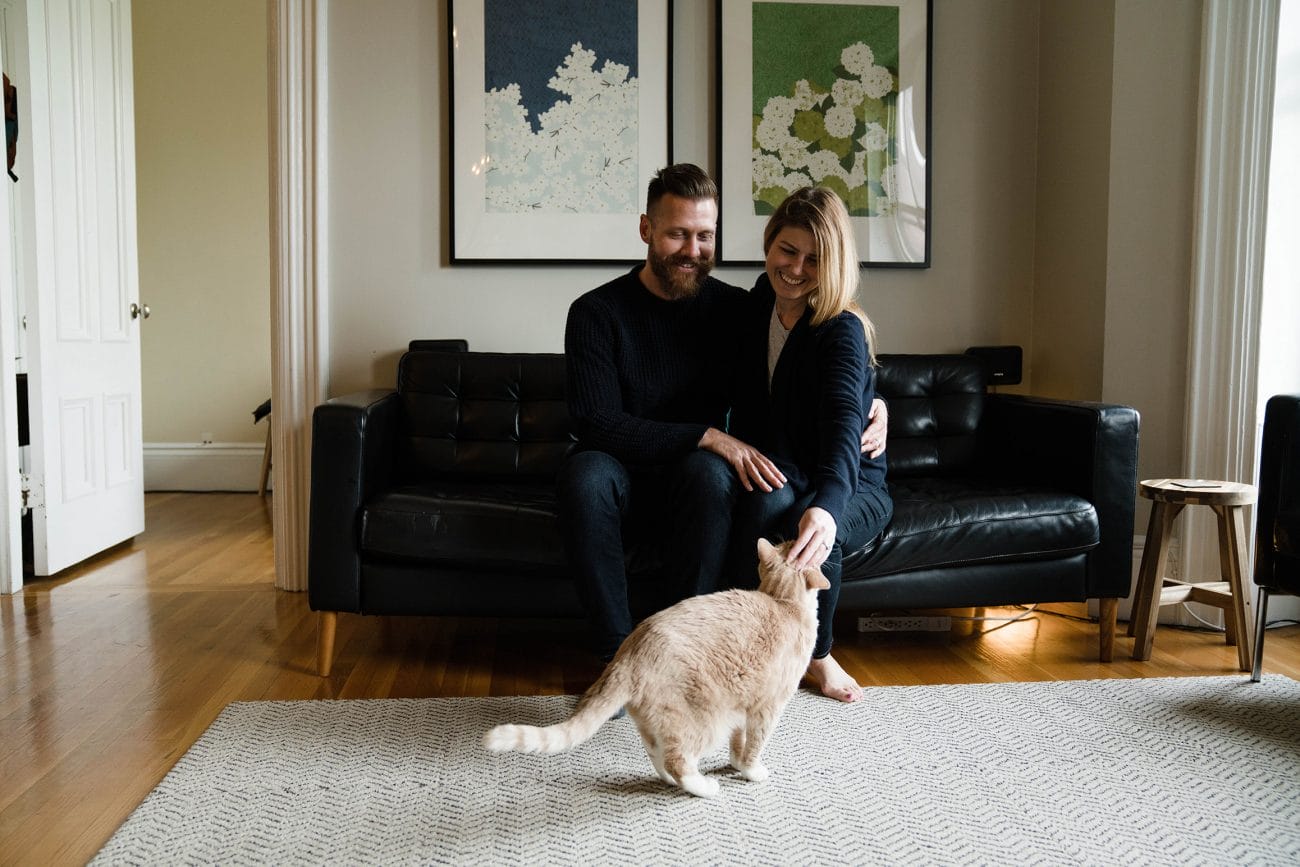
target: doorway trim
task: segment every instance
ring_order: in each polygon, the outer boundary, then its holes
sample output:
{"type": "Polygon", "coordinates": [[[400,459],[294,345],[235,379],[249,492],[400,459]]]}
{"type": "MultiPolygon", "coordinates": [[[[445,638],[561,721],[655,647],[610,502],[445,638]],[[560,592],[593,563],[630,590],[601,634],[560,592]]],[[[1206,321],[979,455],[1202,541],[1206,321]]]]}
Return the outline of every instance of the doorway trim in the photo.
{"type": "Polygon", "coordinates": [[[328,356],[325,264],[324,151],[326,115],[321,85],[325,82],[326,8],[313,0],[277,0],[269,5],[271,253],[273,527],[276,588],[294,591],[307,590],[307,538],[309,511],[312,412],[324,395],[323,373],[328,356]]]}

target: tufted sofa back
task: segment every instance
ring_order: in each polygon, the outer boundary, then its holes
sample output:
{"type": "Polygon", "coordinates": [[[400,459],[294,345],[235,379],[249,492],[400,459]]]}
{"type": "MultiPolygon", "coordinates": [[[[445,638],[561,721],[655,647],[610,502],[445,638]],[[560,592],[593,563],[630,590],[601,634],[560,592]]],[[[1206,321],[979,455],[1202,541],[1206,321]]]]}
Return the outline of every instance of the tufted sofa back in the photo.
{"type": "Polygon", "coordinates": [[[889,477],[949,475],[969,471],[976,456],[977,432],[983,411],[985,392],[985,370],[979,359],[965,355],[909,355],[880,355],[877,373],[877,392],[888,402],[889,424],[887,451],[889,477]]]}
{"type": "MultiPolygon", "coordinates": [[[[488,353],[463,351],[463,342],[414,341],[398,366],[398,389],[405,416],[404,460],[413,474],[424,478],[487,477],[547,480],[553,478],[561,459],[573,442],[565,397],[565,367],[562,353],[488,353]]],[[[964,355],[907,355],[881,355],[876,389],[889,403],[888,461],[890,478],[955,474],[969,470],[975,458],[977,431],[984,407],[985,371],[979,359],[964,355]]]]}
{"type": "Polygon", "coordinates": [[[563,355],[556,353],[489,353],[440,350],[435,342],[415,341],[399,363],[398,388],[405,419],[402,455],[411,472],[420,478],[488,477],[539,480],[552,478],[572,440],[565,396],[565,369],[563,355]]]}

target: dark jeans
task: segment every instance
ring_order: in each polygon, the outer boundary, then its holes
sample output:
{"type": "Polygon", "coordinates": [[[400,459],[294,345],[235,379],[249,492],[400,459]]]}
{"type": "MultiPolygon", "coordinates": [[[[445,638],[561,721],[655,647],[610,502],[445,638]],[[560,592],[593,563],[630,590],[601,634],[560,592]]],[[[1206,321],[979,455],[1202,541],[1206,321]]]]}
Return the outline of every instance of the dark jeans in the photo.
{"type": "MultiPolygon", "coordinates": [[[[798,537],[799,520],[810,504],[814,494],[798,496],[790,484],[769,493],[758,490],[741,493],[734,520],[735,530],[727,568],[727,577],[736,587],[758,587],[756,540],[761,536],[775,544],[798,537]]],[[[843,551],[856,549],[868,543],[883,531],[892,516],[893,506],[887,489],[873,489],[857,492],[849,501],[837,525],[835,542],[821,569],[831,586],[818,594],[818,635],[812,656],[819,660],[830,653],[833,640],[833,620],[841,585],[843,551]]]]}
{"type": "Polygon", "coordinates": [[[695,450],[674,463],[651,468],[632,468],[600,450],[575,452],[565,459],[558,476],[559,514],[565,550],[591,624],[596,652],[608,661],[632,629],[625,554],[627,539],[647,540],[661,556],[664,604],[718,589],[730,533],[732,515],[741,486],[729,463],[711,452],[695,450]]]}

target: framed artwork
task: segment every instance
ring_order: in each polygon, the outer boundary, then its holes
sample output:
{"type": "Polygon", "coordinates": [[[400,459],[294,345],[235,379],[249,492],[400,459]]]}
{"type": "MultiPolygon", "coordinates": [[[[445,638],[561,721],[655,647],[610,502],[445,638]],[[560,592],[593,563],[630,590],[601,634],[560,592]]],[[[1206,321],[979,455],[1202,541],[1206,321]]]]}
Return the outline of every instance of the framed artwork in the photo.
{"type": "Polygon", "coordinates": [[[646,251],[637,229],[647,183],[657,169],[670,163],[670,2],[662,0],[449,0],[451,104],[451,262],[456,263],[563,263],[643,260],[646,251]]]}
{"type": "Polygon", "coordinates": [[[762,230],[767,218],[790,191],[809,185],[824,185],[839,192],[850,213],[862,265],[870,267],[929,267],[929,212],[930,0],[718,0],[718,159],[720,190],[719,260],[728,264],[762,264],[762,230]]]}

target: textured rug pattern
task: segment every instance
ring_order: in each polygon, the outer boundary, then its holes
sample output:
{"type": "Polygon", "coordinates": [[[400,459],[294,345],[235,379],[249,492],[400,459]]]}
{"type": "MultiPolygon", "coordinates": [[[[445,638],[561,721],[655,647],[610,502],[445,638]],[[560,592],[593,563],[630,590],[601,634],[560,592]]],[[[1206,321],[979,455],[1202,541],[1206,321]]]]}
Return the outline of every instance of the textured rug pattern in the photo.
{"type": "Polygon", "coordinates": [[[702,801],[657,781],[630,719],[612,720],[581,748],[555,757],[488,754],[478,744],[483,731],[503,721],[548,724],[568,716],[573,696],[240,703],[229,706],[109,841],[94,864],[442,864],[708,863],[715,864],[1300,864],[1300,684],[1278,675],[1250,685],[1244,676],[876,688],[851,707],[802,692],[791,702],[764,757],[773,776],[764,783],[747,783],[727,767],[723,751],[701,764],[723,784],[718,798],[702,801]]]}

